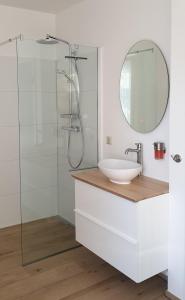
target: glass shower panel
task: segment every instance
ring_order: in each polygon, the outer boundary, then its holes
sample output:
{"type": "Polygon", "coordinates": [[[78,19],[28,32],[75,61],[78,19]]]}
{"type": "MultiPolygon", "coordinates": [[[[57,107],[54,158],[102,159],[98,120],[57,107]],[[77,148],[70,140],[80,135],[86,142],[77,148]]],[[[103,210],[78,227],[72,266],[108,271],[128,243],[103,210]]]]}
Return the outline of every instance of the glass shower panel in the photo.
{"type": "Polygon", "coordinates": [[[75,223],[74,206],[75,208],[75,192],[74,181],[71,176],[70,171],[97,167],[98,159],[98,52],[97,48],[78,45],[72,45],[70,54],[71,58],[58,57],[57,63],[61,72],[61,68],[60,65],[63,64],[63,59],[65,59],[65,63],[69,62],[70,66],[70,79],[63,75],[58,74],[57,89],[58,117],[59,130],[60,134],[58,142],[59,142],[58,156],[59,156],[59,210],[61,217],[68,221],[71,225],[75,223]],[[79,129],[79,131],[69,131],[65,130],[66,127],[70,127],[79,129]],[[66,118],[66,114],[72,114],[72,119],[66,118]],[[70,87],[70,95],[64,92],[70,87]]]}
{"type": "MultiPolygon", "coordinates": [[[[74,227],[64,219],[60,212],[60,175],[62,171],[62,166],[59,160],[59,140],[60,135],[58,123],[58,91],[56,90],[58,78],[58,68],[59,62],[63,62],[62,69],[68,73],[70,70],[70,63],[63,59],[65,55],[69,55],[69,48],[66,44],[50,45],[42,45],[30,40],[23,40],[17,43],[18,63],[19,108],[20,138],[20,150],[21,198],[22,226],[22,249],[23,265],[63,251],[76,247],[74,227]],[[63,56],[57,59],[58,53],[63,56]]],[[[70,96],[70,86],[66,85],[61,94],[61,106],[70,96]]]]}

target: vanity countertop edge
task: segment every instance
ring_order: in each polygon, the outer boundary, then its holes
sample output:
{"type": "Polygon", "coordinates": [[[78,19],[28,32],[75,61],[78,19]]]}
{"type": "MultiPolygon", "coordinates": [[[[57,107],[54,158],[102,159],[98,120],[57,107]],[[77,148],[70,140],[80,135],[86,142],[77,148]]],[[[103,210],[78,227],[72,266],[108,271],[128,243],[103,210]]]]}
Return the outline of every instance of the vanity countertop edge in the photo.
{"type": "Polygon", "coordinates": [[[89,169],[79,171],[75,171],[71,172],[72,177],[75,179],[91,185],[98,188],[111,193],[115,195],[126,199],[135,202],[137,202],[169,193],[169,183],[152,178],[142,175],[135,178],[130,184],[126,185],[120,185],[110,182],[108,178],[100,172],[99,168],[89,169]]]}

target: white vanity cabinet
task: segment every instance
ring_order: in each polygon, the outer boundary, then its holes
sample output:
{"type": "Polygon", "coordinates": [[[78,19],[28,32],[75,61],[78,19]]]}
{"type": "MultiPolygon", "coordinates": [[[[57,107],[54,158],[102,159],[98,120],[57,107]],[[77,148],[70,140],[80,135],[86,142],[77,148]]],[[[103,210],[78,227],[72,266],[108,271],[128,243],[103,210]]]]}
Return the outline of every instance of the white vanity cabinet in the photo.
{"type": "Polygon", "coordinates": [[[168,239],[168,194],[163,194],[140,201],[131,201],[98,187],[85,182],[78,179],[78,176],[75,176],[75,206],[76,240],[83,245],[136,282],[140,282],[161,272],[166,270],[168,267],[167,263],[168,259],[167,249],[168,239]]]}

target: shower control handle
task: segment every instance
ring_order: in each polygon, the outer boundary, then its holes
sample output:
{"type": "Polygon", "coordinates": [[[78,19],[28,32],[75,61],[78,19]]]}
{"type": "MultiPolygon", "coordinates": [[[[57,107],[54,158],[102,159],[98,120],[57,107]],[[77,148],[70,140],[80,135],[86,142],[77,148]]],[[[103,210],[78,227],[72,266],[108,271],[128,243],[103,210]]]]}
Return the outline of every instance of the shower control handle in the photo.
{"type": "Polygon", "coordinates": [[[62,118],[76,119],[80,117],[79,116],[78,114],[70,113],[61,113],[60,116],[62,118]]]}
{"type": "Polygon", "coordinates": [[[81,130],[79,126],[68,127],[64,127],[63,125],[62,129],[67,131],[76,132],[80,132],[81,130]]]}

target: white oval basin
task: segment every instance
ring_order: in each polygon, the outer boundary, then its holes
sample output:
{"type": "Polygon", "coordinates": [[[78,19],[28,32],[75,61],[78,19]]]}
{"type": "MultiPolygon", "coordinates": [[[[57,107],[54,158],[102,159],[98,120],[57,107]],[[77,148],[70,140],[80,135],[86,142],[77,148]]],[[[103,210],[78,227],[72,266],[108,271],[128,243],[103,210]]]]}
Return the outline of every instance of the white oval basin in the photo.
{"type": "Polygon", "coordinates": [[[119,184],[129,184],[133,178],[134,179],[137,175],[139,175],[142,170],[142,166],[139,164],[131,161],[115,159],[106,159],[101,161],[97,164],[102,173],[107,177],[108,177],[111,182],[119,184]]]}

